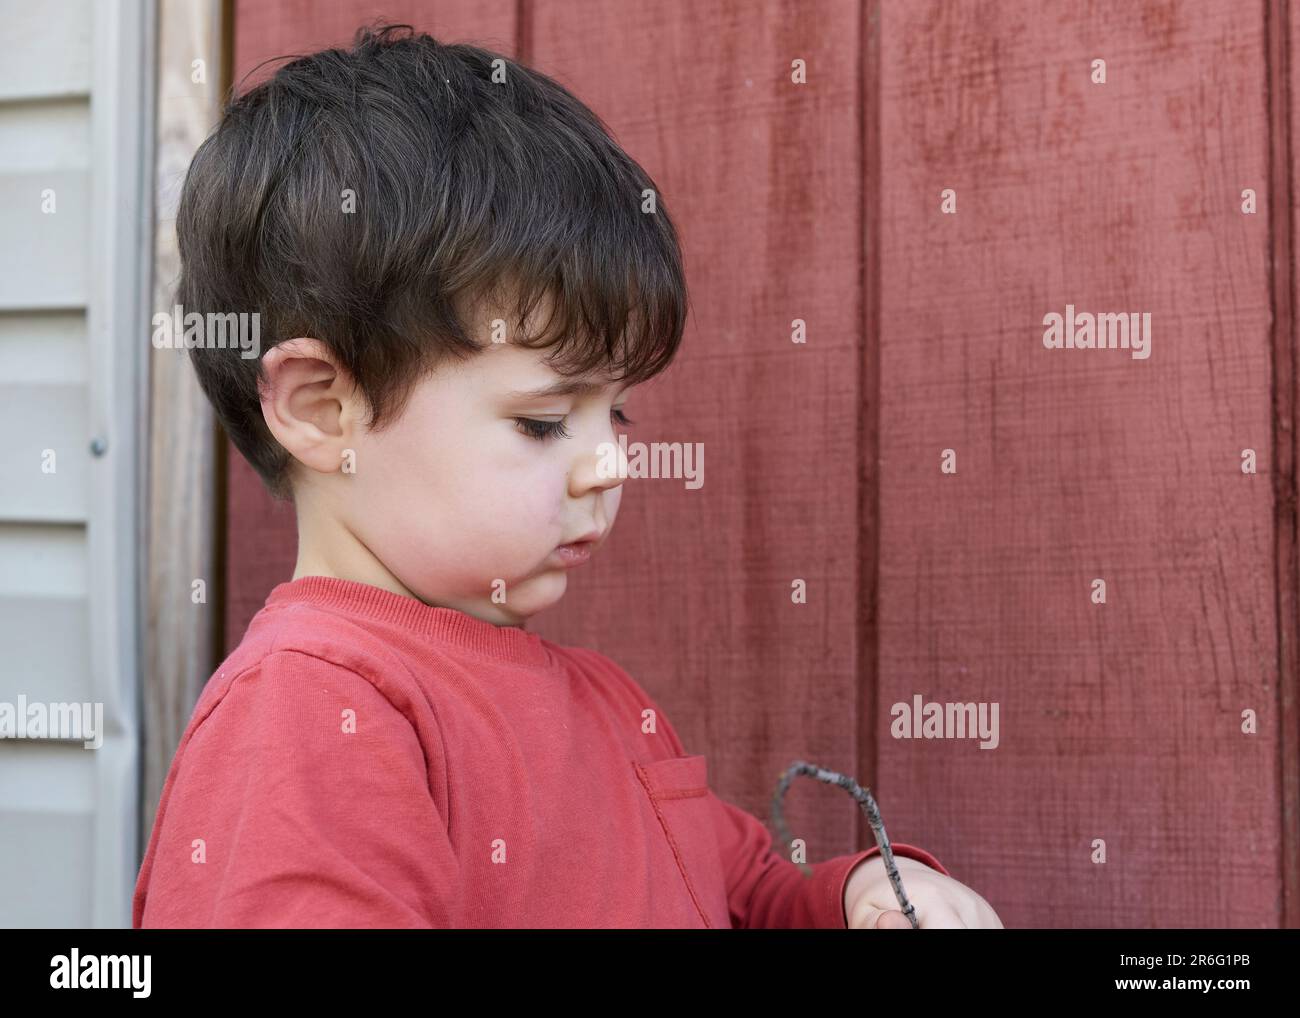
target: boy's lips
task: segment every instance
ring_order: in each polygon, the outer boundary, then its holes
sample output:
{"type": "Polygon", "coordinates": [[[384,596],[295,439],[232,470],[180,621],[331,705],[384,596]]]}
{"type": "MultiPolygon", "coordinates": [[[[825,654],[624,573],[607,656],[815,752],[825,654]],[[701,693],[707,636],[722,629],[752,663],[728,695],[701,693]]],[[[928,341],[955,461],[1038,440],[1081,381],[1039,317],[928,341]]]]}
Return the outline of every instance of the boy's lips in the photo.
{"type": "Polygon", "coordinates": [[[593,531],[573,541],[557,547],[554,554],[565,566],[575,566],[587,561],[603,533],[599,531],[593,531]]]}

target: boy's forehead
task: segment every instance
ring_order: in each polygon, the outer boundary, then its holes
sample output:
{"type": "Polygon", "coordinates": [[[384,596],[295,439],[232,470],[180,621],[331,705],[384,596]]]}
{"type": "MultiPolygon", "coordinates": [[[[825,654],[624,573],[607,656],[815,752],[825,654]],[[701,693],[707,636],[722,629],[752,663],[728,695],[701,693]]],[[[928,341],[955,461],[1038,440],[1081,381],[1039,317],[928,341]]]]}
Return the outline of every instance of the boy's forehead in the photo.
{"type": "Polygon", "coordinates": [[[574,395],[581,396],[597,394],[611,384],[609,380],[598,382],[586,376],[568,377],[557,376],[554,380],[522,389],[513,389],[507,394],[512,398],[536,398],[574,395]]]}
{"type": "Polygon", "coordinates": [[[482,359],[485,364],[491,363],[490,373],[507,398],[521,398],[574,395],[579,396],[597,394],[606,388],[619,386],[607,372],[596,371],[575,375],[567,375],[559,373],[547,363],[548,350],[531,348],[517,344],[504,343],[495,345],[488,351],[490,355],[482,359]]]}

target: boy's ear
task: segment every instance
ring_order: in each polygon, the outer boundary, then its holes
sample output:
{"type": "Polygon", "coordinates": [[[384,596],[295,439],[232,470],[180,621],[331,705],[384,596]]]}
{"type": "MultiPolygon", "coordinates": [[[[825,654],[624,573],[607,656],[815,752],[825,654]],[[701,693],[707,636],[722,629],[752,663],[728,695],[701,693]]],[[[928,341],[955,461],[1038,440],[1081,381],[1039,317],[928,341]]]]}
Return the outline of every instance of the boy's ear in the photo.
{"type": "Polygon", "coordinates": [[[324,473],[336,473],[341,469],[347,450],[355,450],[360,433],[361,414],[360,395],[349,373],[339,365],[326,345],[315,338],[297,337],[276,345],[262,356],[264,379],[259,386],[260,403],[265,422],[273,437],[296,459],[309,468],[324,473]]]}

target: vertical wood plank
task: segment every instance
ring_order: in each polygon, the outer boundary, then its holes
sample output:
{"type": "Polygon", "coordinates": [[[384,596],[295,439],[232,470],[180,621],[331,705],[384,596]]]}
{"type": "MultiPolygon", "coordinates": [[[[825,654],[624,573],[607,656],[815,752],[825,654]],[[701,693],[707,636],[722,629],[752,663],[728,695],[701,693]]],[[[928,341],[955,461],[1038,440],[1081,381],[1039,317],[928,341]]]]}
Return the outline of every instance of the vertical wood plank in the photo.
{"type": "MultiPolygon", "coordinates": [[[[859,783],[873,782],[871,789],[884,815],[880,799],[887,798],[893,811],[892,789],[880,782],[881,720],[878,712],[881,503],[881,312],[883,180],[881,77],[882,71],[881,0],[865,0],[860,28],[862,136],[860,148],[862,188],[861,209],[862,249],[862,340],[860,352],[860,393],[858,412],[859,469],[858,514],[859,639],[856,676],[857,760],[859,783]]],[[[869,848],[875,840],[865,816],[857,816],[856,846],[869,848]]],[[[915,835],[892,824],[892,818],[885,826],[891,840],[906,842],[915,835]]]]}
{"type": "Polygon", "coordinates": [[[1297,207],[1294,157],[1296,73],[1293,62],[1299,28],[1289,0],[1270,0],[1266,3],[1270,150],[1270,178],[1267,199],[1271,239],[1273,316],[1272,343],[1273,367],[1274,480],[1278,633],[1282,870],[1282,924],[1288,928],[1300,928],[1300,631],[1300,568],[1297,563],[1297,433],[1300,429],[1295,308],[1296,280],[1295,239],[1297,207]]]}
{"type": "MultiPolygon", "coordinates": [[[[216,661],[223,592],[216,563],[220,491],[213,415],[184,349],[150,349],[148,456],[147,619],[141,701],[143,724],[141,852],[147,847],[164,781],[193,707],[216,661]],[[196,604],[190,596],[196,579],[206,584],[206,603],[196,604]]],[[[176,206],[189,161],[217,120],[223,88],[221,4],[165,0],[158,5],[158,87],[153,183],[155,210],[151,312],[171,309],[180,267],[175,228],[176,206]],[[206,82],[192,82],[192,61],[205,61],[206,82]]]]}
{"type": "Polygon", "coordinates": [[[1201,1],[1049,5],[1009,2],[882,4],[882,136],[880,708],[883,731],[895,702],[999,703],[1000,746],[983,751],[971,740],[881,740],[885,780],[925,790],[904,812],[903,825],[994,905],[1008,926],[1275,926],[1279,920],[1278,650],[1275,587],[1268,215],[1242,215],[1241,189],[1269,187],[1263,7],[1201,1]],[[1147,361],[1120,350],[1045,350],[1043,317],[1070,304],[1085,312],[1151,312],[1154,333],[1147,361]],[[1242,449],[1258,450],[1260,474],[1242,474],[1242,449]],[[942,189],[956,189],[958,214],[939,214],[942,189]],[[958,473],[939,472],[943,449],[956,450],[958,473]],[[1258,713],[1258,735],[1241,733],[1244,709],[1258,713]],[[1107,61],[1106,85],[1089,80],[1094,58],[1107,61]],[[1107,603],[1091,603],[1093,579],[1107,581],[1107,603]],[[1107,863],[1091,861],[1093,839],[1105,840],[1107,863]]]}
{"type": "MultiPolygon", "coordinates": [[[[705,450],[705,485],[688,491],[681,480],[628,479],[615,534],[599,557],[574,576],[562,604],[538,618],[537,630],[559,641],[597,647],[624,666],[664,708],[690,750],[709,756],[711,785],[721,795],[766,820],[777,775],[798,758],[875,781],[857,758],[859,504],[862,308],[860,4],[846,0],[760,6],[712,2],[643,6],[600,0],[592,3],[532,3],[530,64],[557,78],[591,106],[655,181],[682,236],[692,309],[686,336],[674,366],[631,398],[629,442],[701,442],[705,450]],[[807,604],[792,603],[794,580],[807,583],[807,604]],[[807,343],[791,342],[795,319],[806,322],[807,343]],[[806,63],[806,85],[791,80],[796,59],[806,63]]],[[[811,862],[855,849],[859,809],[840,790],[800,780],[789,796],[789,819],[811,862]]]]}

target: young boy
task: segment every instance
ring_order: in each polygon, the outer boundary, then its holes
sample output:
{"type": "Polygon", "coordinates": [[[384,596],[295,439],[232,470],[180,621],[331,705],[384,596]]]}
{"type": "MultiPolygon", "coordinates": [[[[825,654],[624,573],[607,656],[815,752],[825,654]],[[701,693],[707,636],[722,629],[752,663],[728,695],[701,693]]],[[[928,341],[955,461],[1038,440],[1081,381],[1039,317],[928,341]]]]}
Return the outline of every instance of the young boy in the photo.
{"type": "MultiPolygon", "coordinates": [[[[177,222],[183,269],[177,299],[185,313],[259,312],[261,360],[220,348],[192,347],[198,377],[229,435],[274,494],[294,500],[300,544],[293,580],[279,585],[202,692],[169,772],[134,896],[134,927],[907,927],[875,848],[815,864],[811,878],[776,852],[762,822],[710,792],[705,757],[689,754],[651,698],[613,662],[592,650],[559,646],[523,629],[524,621],[562,598],[568,573],[606,540],[620,506],[621,478],[600,467],[599,446],[616,441],[630,389],[670,363],[685,327],[686,295],[676,234],[652,182],[573,96],[548,78],[481,48],[445,45],[399,26],[359,33],[353,48],[301,57],[234,102],[189,168],[177,222]]],[[[1001,926],[989,906],[922,850],[895,843],[901,875],[922,926],[1001,926]]]]}

